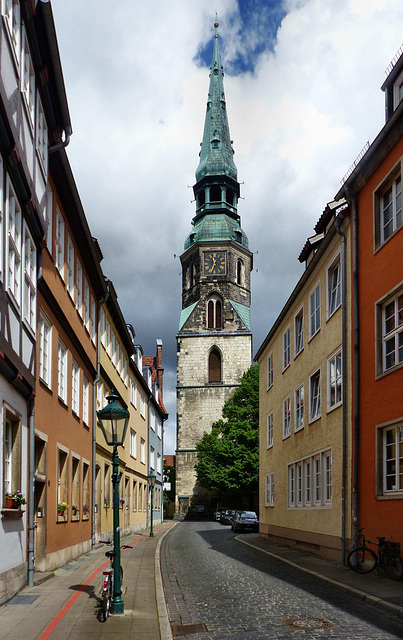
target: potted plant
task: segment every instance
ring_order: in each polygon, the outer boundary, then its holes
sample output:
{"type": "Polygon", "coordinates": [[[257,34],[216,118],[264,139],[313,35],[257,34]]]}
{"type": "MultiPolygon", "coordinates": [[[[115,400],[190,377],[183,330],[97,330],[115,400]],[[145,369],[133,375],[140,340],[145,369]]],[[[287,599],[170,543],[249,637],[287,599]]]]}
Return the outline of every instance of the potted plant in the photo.
{"type": "Polygon", "coordinates": [[[5,508],[16,509],[22,505],[26,504],[26,500],[24,496],[19,489],[15,491],[6,493],[5,498],[5,508]]]}
{"type": "Polygon", "coordinates": [[[110,499],[109,497],[105,497],[104,500],[104,506],[105,508],[109,508],[110,506],[110,499]]]}
{"type": "Polygon", "coordinates": [[[88,516],[89,514],[89,506],[85,505],[84,505],[82,509],[83,515],[84,516],[88,516]]]}
{"type": "Polygon", "coordinates": [[[72,505],[71,510],[72,508],[72,514],[73,516],[77,515],[78,509],[75,505],[72,505]]]}
{"type": "Polygon", "coordinates": [[[122,509],[125,502],[126,501],[122,498],[119,498],[119,507],[122,509]]]}
{"type": "Polygon", "coordinates": [[[68,508],[68,504],[65,502],[61,502],[59,503],[58,504],[58,515],[64,516],[64,514],[67,508],[68,508]]]}

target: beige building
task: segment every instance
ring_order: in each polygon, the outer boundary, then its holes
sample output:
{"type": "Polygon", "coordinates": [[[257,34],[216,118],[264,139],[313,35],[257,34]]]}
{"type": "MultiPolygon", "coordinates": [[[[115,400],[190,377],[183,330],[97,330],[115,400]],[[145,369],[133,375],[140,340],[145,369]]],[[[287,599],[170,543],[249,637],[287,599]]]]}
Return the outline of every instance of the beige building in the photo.
{"type": "MultiPolygon", "coordinates": [[[[124,447],[118,447],[120,480],[119,487],[120,509],[120,526],[122,533],[128,533],[145,527],[147,522],[147,452],[148,400],[145,381],[141,373],[141,355],[135,347],[131,336],[119,306],[113,285],[109,280],[106,300],[102,306],[100,314],[99,380],[97,386],[97,411],[108,405],[107,397],[113,388],[119,399],[121,406],[129,410],[130,416],[124,447]]],[[[113,523],[112,448],[107,446],[100,427],[96,427],[95,501],[95,540],[113,538],[113,523]]]]}
{"type": "Polygon", "coordinates": [[[316,235],[308,239],[299,257],[306,265],[305,271],[256,355],[260,368],[260,534],[284,543],[298,546],[339,561],[345,545],[350,536],[350,494],[351,422],[350,270],[350,230],[348,209],[345,201],[329,203],[315,228],[316,235]]]}

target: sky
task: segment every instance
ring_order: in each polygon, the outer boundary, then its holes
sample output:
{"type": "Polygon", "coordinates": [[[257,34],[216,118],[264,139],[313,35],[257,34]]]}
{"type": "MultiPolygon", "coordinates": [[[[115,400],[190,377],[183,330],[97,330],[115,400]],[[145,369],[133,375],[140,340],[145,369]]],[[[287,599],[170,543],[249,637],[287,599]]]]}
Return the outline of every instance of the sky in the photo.
{"type": "Polygon", "coordinates": [[[372,142],[384,124],[384,95],[380,88],[386,78],[385,71],[402,44],[403,4],[402,0],[214,0],[122,0],[112,3],[101,0],[51,0],[73,130],[67,152],[92,234],[99,240],[104,256],[102,266],[105,276],[113,281],[125,319],[132,324],[146,355],[156,355],[156,338],[163,340],[164,402],[170,417],[165,424],[165,454],[175,453],[176,397],[176,338],[181,308],[181,268],[179,258],[195,212],[192,189],[203,131],[213,47],[214,23],[217,19],[229,124],[241,190],[238,212],[254,258],[252,278],[252,309],[253,355],[259,348],[304,270],[297,257],[326,205],[340,189],[341,180],[367,142],[372,142]]]}

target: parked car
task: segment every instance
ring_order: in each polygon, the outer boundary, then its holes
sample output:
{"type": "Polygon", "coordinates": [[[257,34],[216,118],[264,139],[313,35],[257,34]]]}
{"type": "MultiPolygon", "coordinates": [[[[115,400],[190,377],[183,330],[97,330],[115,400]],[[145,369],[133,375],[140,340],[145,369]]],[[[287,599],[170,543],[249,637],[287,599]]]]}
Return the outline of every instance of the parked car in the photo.
{"type": "Polygon", "coordinates": [[[220,519],[220,523],[226,525],[231,525],[232,523],[233,518],[237,510],[233,509],[226,509],[225,511],[221,512],[220,519]]]}
{"type": "Polygon", "coordinates": [[[231,525],[232,531],[252,531],[257,532],[259,528],[259,523],[258,518],[256,513],[252,511],[237,511],[232,521],[231,525]]]}
{"type": "Polygon", "coordinates": [[[227,507],[217,507],[215,512],[214,515],[214,519],[218,521],[220,521],[220,519],[221,513],[227,510],[227,507]]]}

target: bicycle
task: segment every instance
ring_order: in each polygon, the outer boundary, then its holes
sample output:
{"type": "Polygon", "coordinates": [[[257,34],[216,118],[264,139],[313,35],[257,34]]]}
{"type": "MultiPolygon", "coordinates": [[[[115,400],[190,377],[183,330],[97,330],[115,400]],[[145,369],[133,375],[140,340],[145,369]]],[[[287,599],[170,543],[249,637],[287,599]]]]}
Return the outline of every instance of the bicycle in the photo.
{"type": "MultiPolygon", "coordinates": [[[[114,594],[114,563],[115,551],[112,550],[105,552],[105,556],[109,558],[110,562],[110,566],[103,569],[102,594],[101,611],[104,623],[107,620],[110,610],[114,594]]],[[[120,565],[120,584],[123,585],[123,569],[120,565]]],[[[128,545],[122,545],[121,549],[132,549],[132,547],[128,545]]],[[[101,542],[111,545],[112,541],[101,542]]]]}
{"type": "Polygon", "coordinates": [[[349,567],[356,572],[363,574],[371,572],[376,568],[379,574],[385,576],[387,575],[394,579],[400,579],[403,574],[403,567],[402,560],[400,556],[400,543],[386,541],[385,537],[377,537],[378,542],[373,541],[366,539],[361,528],[358,533],[359,542],[359,546],[351,550],[347,558],[347,562],[349,567]],[[378,554],[366,545],[371,544],[377,546],[379,550],[378,554]]]}

